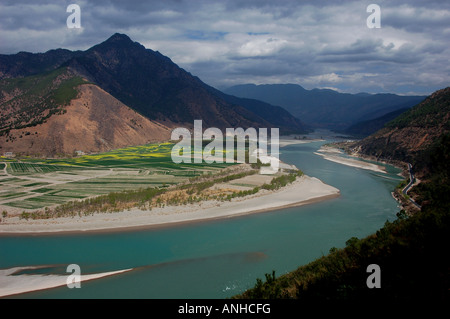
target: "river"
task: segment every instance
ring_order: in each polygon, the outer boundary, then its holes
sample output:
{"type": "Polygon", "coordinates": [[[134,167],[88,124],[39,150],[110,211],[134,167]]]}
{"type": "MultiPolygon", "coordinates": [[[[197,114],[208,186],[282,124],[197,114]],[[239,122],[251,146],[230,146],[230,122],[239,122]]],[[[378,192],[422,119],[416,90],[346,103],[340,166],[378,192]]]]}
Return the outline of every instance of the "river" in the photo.
{"type": "Polygon", "coordinates": [[[281,160],[295,165],[308,175],[316,177],[340,190],[341,197],[314,204],[263,213],[160,229],[112,233],[38,236],[13,236],[0,238],[0,269],[25,266],[46,265],[44,268],[25,272],[30,273],[69,275],[65,268],[70,264],[79,264],[82,274],[103,272],[134,268],[130,271],[105,278],[80,283],[82,287],[70,289],[66,286],[12,296],[17,298],[227,298],[255,285],[256,278],[264,278],[264,274],[275,270],[277,277],[326,254],[333,247],[344,247],[347,240],[353,236],[361,238],[375,232],[388,220],[393,221],[398,210],[397,203],[391,196],[391,192],[401,179],[398,175],[399,169],[387,165],[387,174],[369,171],[332,162],[314,154],[326,141],[303,144],[291,145],[281,148],[281,160]]]}

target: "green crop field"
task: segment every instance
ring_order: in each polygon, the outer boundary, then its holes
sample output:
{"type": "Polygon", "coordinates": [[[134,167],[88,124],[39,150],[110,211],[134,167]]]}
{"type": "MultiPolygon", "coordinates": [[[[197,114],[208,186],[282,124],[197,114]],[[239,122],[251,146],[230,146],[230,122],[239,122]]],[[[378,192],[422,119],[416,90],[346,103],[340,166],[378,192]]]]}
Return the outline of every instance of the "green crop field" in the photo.
{"type": "Polygon", "coordinates": [[[13,162],[8,164],[8,172],[11,174],[17,175],[22,174],[45,173],[51,172],[62,171],[69,169],[73,169],[72,167],[59,165],[38,164],[18,162],[13,162]]]}
{"type": "Polygon", "coordinates": [[[78,157],[61,159],[37,159],[33,158],[9,159],[1,157],[2,165],[0,169],[6,165],[6,171],[8,175],[0,175],[0,206],[17,208],[27,210],[39,209],[64,203],[70,201],[120,191],[158,187],[163,188],[180,183],[197,176],[216,172],[230,165],[226,163],[221,164],[193,163],[176,164],[171,160],[171,152],[174,143],[159,143],[123,148],[103,153],[86,155],[78,157]]]}

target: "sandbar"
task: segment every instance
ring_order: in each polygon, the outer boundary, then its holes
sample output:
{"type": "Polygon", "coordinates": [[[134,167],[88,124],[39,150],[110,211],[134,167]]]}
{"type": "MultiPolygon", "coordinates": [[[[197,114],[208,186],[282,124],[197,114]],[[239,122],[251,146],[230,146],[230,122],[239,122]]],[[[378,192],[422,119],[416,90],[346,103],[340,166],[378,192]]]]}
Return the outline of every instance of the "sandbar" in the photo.
{"type": "MultiPolygon", "coordinates": [[[[30,269],[41,268],[42,267],[16,267],[8,269],[0,269],[0,297],[40,290],[58,287],[67,285],[67,279],[70,274],[64,275],[40,275],[36,274],[30,275],[13,275],[18,271],[30,269]]],[[[132,270],[132,268],[128,269],[93,274],[80,275],[80,284],[85,281],[92,280],[114,275],[132,270]]]]}
{"type": "Polygon", "coordinates": [[[115,213],[98,213],[91,215],[79,217],[63,217],[47,219],[24,220],[17,217],[8,217],[6,221],[0,224],[0,235],[47,234],[57,234],[63,232],[109,231],[115,231],[179,225],[179,224],[239,216],[252,213],[271,211],[296,206],[304,205],[337,197],[341,194],[337,188],[326,184],[314,177],[303,175],[289,185],[275,191],[261,190],[256,194],[234,199],[230,201],[205,201],[198,203],[186,205],[160,207],[149,210],[133,209],[115,213]]]}
{"type": "Polygon", "coordinates": [[[386,169],[382,166],[367,162],[357,159],[347,158],[338,155],[343,153],[336,149],[330,148],[325,148],[323,147],[313,154],[322,156],[324,159],[341,164],[353,167],[369,170],[382,173],[386,173],[386,169]]]}
{"type": "Polygon", "coordinates": [[[314,142],[323,141],[322,139],[294,139],[280,138],[279,141],[279,146],[280,148],[283,147],[290,145],[301,144],[305,144],[314,142]]]}

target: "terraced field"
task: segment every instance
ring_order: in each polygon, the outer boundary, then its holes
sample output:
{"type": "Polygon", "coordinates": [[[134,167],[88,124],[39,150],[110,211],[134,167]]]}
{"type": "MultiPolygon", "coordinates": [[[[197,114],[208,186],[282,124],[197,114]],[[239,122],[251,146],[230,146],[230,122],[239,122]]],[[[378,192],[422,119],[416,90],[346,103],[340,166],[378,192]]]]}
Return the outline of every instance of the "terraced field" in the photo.
{"type": "Polygon", "coordinates": [[[69,201],[91,197],[116,191],[153,187],[164,187],[183,182],[192,177],[215,172],[231,164],[176,164],[172,162],[171,151],[173,144],[169,143],[161,143],[134,147],[130,147],[109,152],[66,159],[52,159],[40,160],[29,158],[23,158],[19,160],[0,157],[0,166],[0,209],[9,211],[30,210],[53,206],[69,201]]]}

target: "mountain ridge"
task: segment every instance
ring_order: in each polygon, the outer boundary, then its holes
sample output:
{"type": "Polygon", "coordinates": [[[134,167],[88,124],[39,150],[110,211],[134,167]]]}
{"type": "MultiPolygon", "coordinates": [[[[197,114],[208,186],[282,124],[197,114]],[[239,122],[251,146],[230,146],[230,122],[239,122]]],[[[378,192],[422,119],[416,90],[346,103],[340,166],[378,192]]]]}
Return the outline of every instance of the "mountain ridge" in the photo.
{"type": "Polygon", "coordinates": [[[389,122],[408,110],[410,108],[403,108],[388,113],[376,118],[368,120],[364,120],[356,123],[347,128],[343,133],[349,134],[356,137],[366,137],[372,134],[381,129],[389,122]]]}
{"type": "Polygon", "coordinates": [[[145,49],[142,45],[131,41],[127,36],[116,34],[107,40],[89,49],[84,57],[75,57],[66,63],[111,94],[143,115],[156,120],[162,121],[166,120],[186,126],[192,125],[194,120],[201,118],[206,126],[216,126],[220,128],[242,126],[246,127],[263,125],[271,127],[268,121],[260,118],[257,114],[252,114],[242,107],[229,105],[218,97],[209,93],[205,84],[191,74],[180,68],[168,58],[159,53],[149,49],[145,49]],[[102,57],[109,57],[108,61],[123,61],[121,63],[105,65],[102,57]],[[119,43],[119,51],[115,48],[119,43]]]}
{"type": "MultiPolygon", "coordinates": [[[[5,151],[5,144],[15,140],[18,147],[17,136],[25,139],[25,134],[32,133],[18,130],[45,124],[53,117],[63,115],[69,102],[74,99],[80,84],[89,83],[98,87],[107,100],[111,97],[123,103],[122,107],[131,109],[151,122],[158,123],[167,128],[173,128],[177,126],[192,128],[194,120],[201,119],[204,127],[233,128],[263,127],[267,128],[280,127],[280,133],[305,133],[307,130],[302,122],[285,110],[262,102],[250,101],[229,96],[209,86],[198,78],[176,65],[171,59],[132,40],[126,35],[116,33],[106,40],[84,51],[71,51],[64,49],[49,50],[45,53],[20,53],[13,55],[0,55],[0,98],[0,108],[2,116],[0,123],[0,131],[9,136],[0,145],[5,151]],[[55,72],[63,72],[66,76],[63,94],[59,88],[62,82],[53,76],[55,72]],[[18,95],[6,101],[11,94],[18,95]],[[64,100],[58,100],[64,94],[64,100]]],[[[26,152],[42,153],[34,147],[26,152]]],[[[130,124],[114,122],[119,128],[130,124]]],[[[66,149],[58,145],[53,153],[66,149]]],[[[91,142],[97,145],[98,151],[103,150],[104,146],[91,142]]],[[[95,147],[84,147],[90,151],[95,151],[95,147]]],[[[136,143],[142,143],[142,139],[136,138],[136,143]]],[[[106,108],[101,108],[105,112],[111,112],[106,108]]],[[[111,142],[111,146],[122,144],[111,142]]],[[[102,126],[98,122],[94,127],[102,126]]],[[[60,129],[58,134],[65,134],[60,129]]],[[[34,146],[40,144],[33,141],[34,146]]],[[[52,140],[57,141],[56,135],[52,140]]],[[[164,140],[168,139],[164,133],[164,140]]]]}
{"type": "MultiPolygon", "coordinates": [[[[127,105],[150,119],[162,121],[168,124],[175,123],[188,127],[193,124],[193,119],[201,119],[205,122],[205,126],[216,126],[220,128],[233,127],[275,127],[271,122],[273,116],[264,118],[240,105],[231,104],[226,101],[209,86],[196,77],[178,66],[169,58],[156,51],[146,48],[137,42],[132,41],[127,35],[116,33],[104,41],[91,47],[85,51],[69,51],[64,49],[50,50],[45,53],[33,54],[26,54],[33,63],[29,69],[18,68],[23,62],[23,57],[15,55],[6,56],[0,54],[0,69],[2,78],[13,77],[22,77],[54,69],[58,66],[68,67],[81,76],[94,83],[127,105]],[[58,63],[50,63],[48,54],[65,53],[56,59],[58,63]],[[7,60],[8,66],[1,66],[7,60]],[[42,60],[46,63],[37,63],[42,60]]],[[[307,132],[299,120],[294,121],[296,127],[290,127],[288,131],[307,132]]],[[[284,131],[284,127],[280,127],[280,131],[284,131]]]]}
{"type": "Polygon", "coordinates": [[[450,133],[450,86],[433,93],[422,102],[387,123],[382,129],[360,141],[353,143],[352,148],[354,152],[377,159],[391,160],[395,160],[412,163],[417,168],[419,176],[427,176],[429,167],[422,163],[430,160],[425,158],[427,153],[437,141],[450,133]]]}
{"type": "Polygon", "coordinates": [[[281,106],[295,116],[302,119],[302,122],[317,128],[321,128],[330,129],[339,132],[345,132],[346,129],[359,122],[376,118],[405,107],[411,107],[417,104],[423,100],[426,96],[401,96],[390,93],[369,94],[365,93],[352,94],[348,93],[342,93],[329,89],[317,89],[308,90],[297,84],[265,84],[259,85],[251,84],[235,85],[223,91],[226,93],[240,97],[257,99],[271,104],[281,106]]]}

